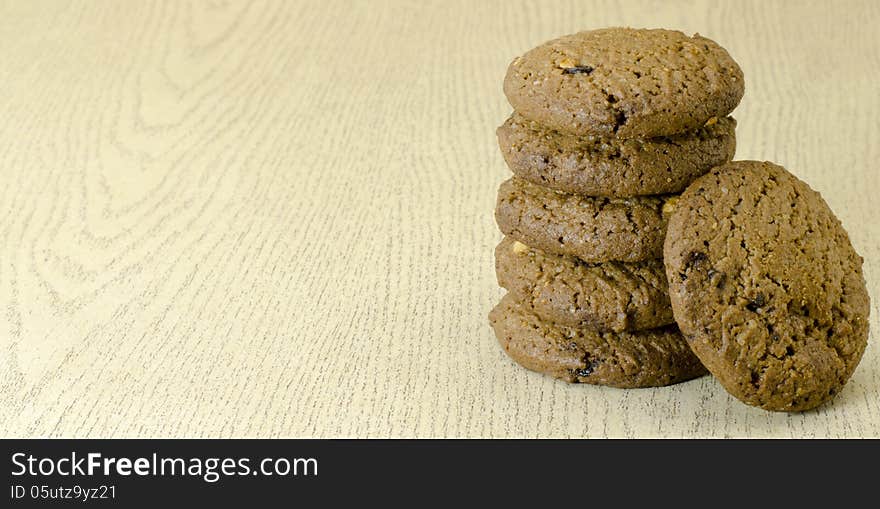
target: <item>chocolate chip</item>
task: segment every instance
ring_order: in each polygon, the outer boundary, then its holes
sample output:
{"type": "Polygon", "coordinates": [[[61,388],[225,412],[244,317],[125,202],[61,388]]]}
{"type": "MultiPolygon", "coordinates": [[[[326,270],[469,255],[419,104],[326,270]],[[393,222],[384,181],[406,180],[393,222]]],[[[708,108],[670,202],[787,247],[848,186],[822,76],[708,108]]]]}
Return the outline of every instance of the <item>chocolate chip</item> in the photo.
{"type": "Polygon", "coordinates": [[[592,374],[594,370],[599,364],[597,361],[589,359],[589,355],[584,357],[585,367],[580,369],[574,370],[575,375],[579,377],[586,377],[592,374]]]}
{"type": "Polygon", "coordinates": [[[685,261],[686,265],[692,265],[701,261],[707,260],[708,258],[706,254],[702,252],[693,251],[689,253],[685,261]]]}
{"type": "Polygon", "coordinates": [[[702,252],[692,251],[685,257],[684,264],[686,270],[693,270],[699,267],[700,264],[708,260],[708,256],[702,252]]]}
{"type": "Polygon", "coordinates": [[[766,301],[764,295],[759,293],[754,299],[750,300],[746,307],[750,311],[755,312],[766,304],[766,301]]]}
{"type": "Polygon", "coordinates": [[[590,365],[585,368],[575,370],[575,374],[579,377],[585,377],[589,376],[592,372],[592,366],[590,365]]]}
{"type": "Polygon", "coordinates": [[[615,119],[614,117],[615,124],[613,130],[615,133],[622,126],[627,122],[628,118],[625,112],[618,109],[615,113],[615,119]]]}
{"type": "Polygon", "coordinates": [[[588,75],[595,69],[587,64],[586,66],[578,66],[570,67],[563,69],[563,74],[586,74],[588,75]]]}
{"type": "Polygon", "coordinates": [[[712,284],[717,288],[723,288],[725,284],[726,278],[726,274],[711,268],[707,272],[707,277],[712,284]]]}

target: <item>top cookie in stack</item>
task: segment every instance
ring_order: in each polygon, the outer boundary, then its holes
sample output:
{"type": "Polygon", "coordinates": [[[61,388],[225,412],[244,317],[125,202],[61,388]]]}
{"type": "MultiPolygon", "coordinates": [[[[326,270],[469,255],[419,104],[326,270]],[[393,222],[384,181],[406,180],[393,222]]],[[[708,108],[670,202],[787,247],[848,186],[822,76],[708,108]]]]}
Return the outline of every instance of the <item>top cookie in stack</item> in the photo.
{"type": "Polygon", "coordinates": [[[745,91],[742,71],[726,51],[710,39],[662,29],[609,28],[582,32],[552,40],[525,53],[509,65],[503,89],[515,113],[496,131],[503,156],[515,176],[500,186],[495,212],[497,223],[507,238],[496,248],[496,271],[499,283],[510,293],[490,314],[490,320],[504,349],[521,365],[571,381],[630,387],[673,383],[706,373],[675,329],[661,257],[668,216],[674,207],[675,195],[713,167],[733,159],[736,121],[727,115],[737,106],[745,91]],[[661,336],[665,346],[651,349],[661,336]]]}
{"type": "Polygon", "coordinates": [[[711,119],[725,116],[737,106],[745,91],[742,71],[727,52],[716,43],[698,35],[689,37],[681,32],[659,29],[608,28],[582,32],[550,41],[529,51],[512,62],[504,81],[504,91],[516,112],[551,129],[580,136],[592,135],[625,139],[667,136],[698,129],[711,119]]]}

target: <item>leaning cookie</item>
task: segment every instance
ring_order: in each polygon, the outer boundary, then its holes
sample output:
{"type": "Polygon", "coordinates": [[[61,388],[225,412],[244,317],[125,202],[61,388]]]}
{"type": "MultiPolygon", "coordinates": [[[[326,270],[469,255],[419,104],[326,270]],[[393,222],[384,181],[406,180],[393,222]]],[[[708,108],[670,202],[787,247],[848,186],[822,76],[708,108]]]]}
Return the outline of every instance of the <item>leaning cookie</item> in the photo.
{"type": "Polygon", "coordinates": [[[670,385],[704,375],[706,371],[674,326],[637,332],[599,333],[589,329],[567,327],[543,321],[521,308],[509,293],[489,314],[489,319],[499,343],[513,360],[525,368],[567,381],[625,388],[652,387],[670,385]]]}
{"type": "Polygon", "coordinates": [[[496,202],[495,217],[500,230],[505,234],[525,244],[551,253],[571,255],[590,262],[618,261],[635,262],[661,257],[667,219],[663,211],[669,196],[636,197],[627,199],[591,197],[556,192],[515,177],[500,184],[496,202]]]}
{"type": "Polygon", "coordinates": [[[662,260],[652,260],[636,263],[609,262],[598,264],[584,262],[575,257],[545,253],[506,237],[495,249],[496,276],[500,286],[506,289],[526,308],[542,319],[563,325],[589,328],[600,331],[644,330],[674,323],[662,260]]]}
{"type": "Polygon", "coordinates": [[[709,124],[690,132],[669,137],[629,140],[574,136],[547,129],[515,112],[496,132],[502,155],[513,173],[530,182],[565,192],[595,196],[623,197],[675,193],[680,192],[692,181],[716,166],[729,161],[734,155],[736,147],[735,129],[736,121],[731,117],[710,120],[709,124]]]}
{"type": "Polygon", "coordinates": [[[744,93],[743,73],[727,51],[712,40],[697,35],[690,37],[679,31],[656,29],[607,28],[577,33],[546,42],[515,59],[508,68],[504,82],[504,91],[512,107],[524,116],[551,129],[580,136],[593,135],[602,137],[645,138],[670,135],[698,129],[712,118],[724,118],[738,105],[744,93]]]}
{"type": "Polygon", "coordinates": [[[702,362],[731,394],[748,404],[775,411],[798,411],[811,409],[834,397],[851,377],[862,356],[868,340],[869,298],[862,272],[862,259],[855,251],[844,228],[820,195],[785,169],[769,162],[739,161],[719,167],[694,182],[679,198],[671,218],[664,253],[672,305],[677,323],[702,362]]]}

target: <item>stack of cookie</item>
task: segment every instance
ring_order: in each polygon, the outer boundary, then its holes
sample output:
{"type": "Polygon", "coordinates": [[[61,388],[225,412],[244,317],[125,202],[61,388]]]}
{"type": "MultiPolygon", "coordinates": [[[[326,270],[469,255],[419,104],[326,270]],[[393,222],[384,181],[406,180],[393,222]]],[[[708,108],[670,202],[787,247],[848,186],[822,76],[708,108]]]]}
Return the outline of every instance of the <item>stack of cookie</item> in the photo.
{"type": "Polygon", "coordinates": [[[675,326],[662,257],[667,220],[677,196],[693,180],[734,157],[736,120],[727,116],[738,104],[744,92],[743,73],[726,51],[711,40],[674,31],[613,28],[578,33],[545,43],[514,60],[507,71],[503,89],[515,112],[497,131],[500,148],[514,177],[500,185],[495,214],[504,238],[495,251],[498,283],[509,292],[488,315],[497,337],[509,356],[524,367],[569,381],[624,387],[662,386],[686,380],[706,373],[675,326]]]}

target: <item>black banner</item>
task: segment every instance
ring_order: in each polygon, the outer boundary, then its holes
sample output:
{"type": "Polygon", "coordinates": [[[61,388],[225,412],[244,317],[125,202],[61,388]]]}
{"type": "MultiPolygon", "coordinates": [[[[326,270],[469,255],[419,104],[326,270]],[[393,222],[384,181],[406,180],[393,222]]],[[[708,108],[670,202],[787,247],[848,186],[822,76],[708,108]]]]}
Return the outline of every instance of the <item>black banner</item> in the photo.
{"type": "Polygon", "coordinates": [[[495,501],[520,501],[554,495],[556,504],[580,505],[616,493],[630,501],[645,496],[667,496],[672,488],[683,489],[683,485],[723,486],[739,477],[755,482],[796,483],[791,486],[810,486],[810,479],[826,484],[839,476],[849,485],[871,480],[873,469],[857,469],[866,459],[869,466],[880,451],[877,441],[601,440],[136,440],[61,440],[0,440],[6,486],[1,507],[112,506],[160,505],[210,507],[242,504],[319,501],[324,504],[405,501],[418,505],[409,495],[418,492],[434,501],[464,502],[468,492],[489,495],[495,501]]]}

